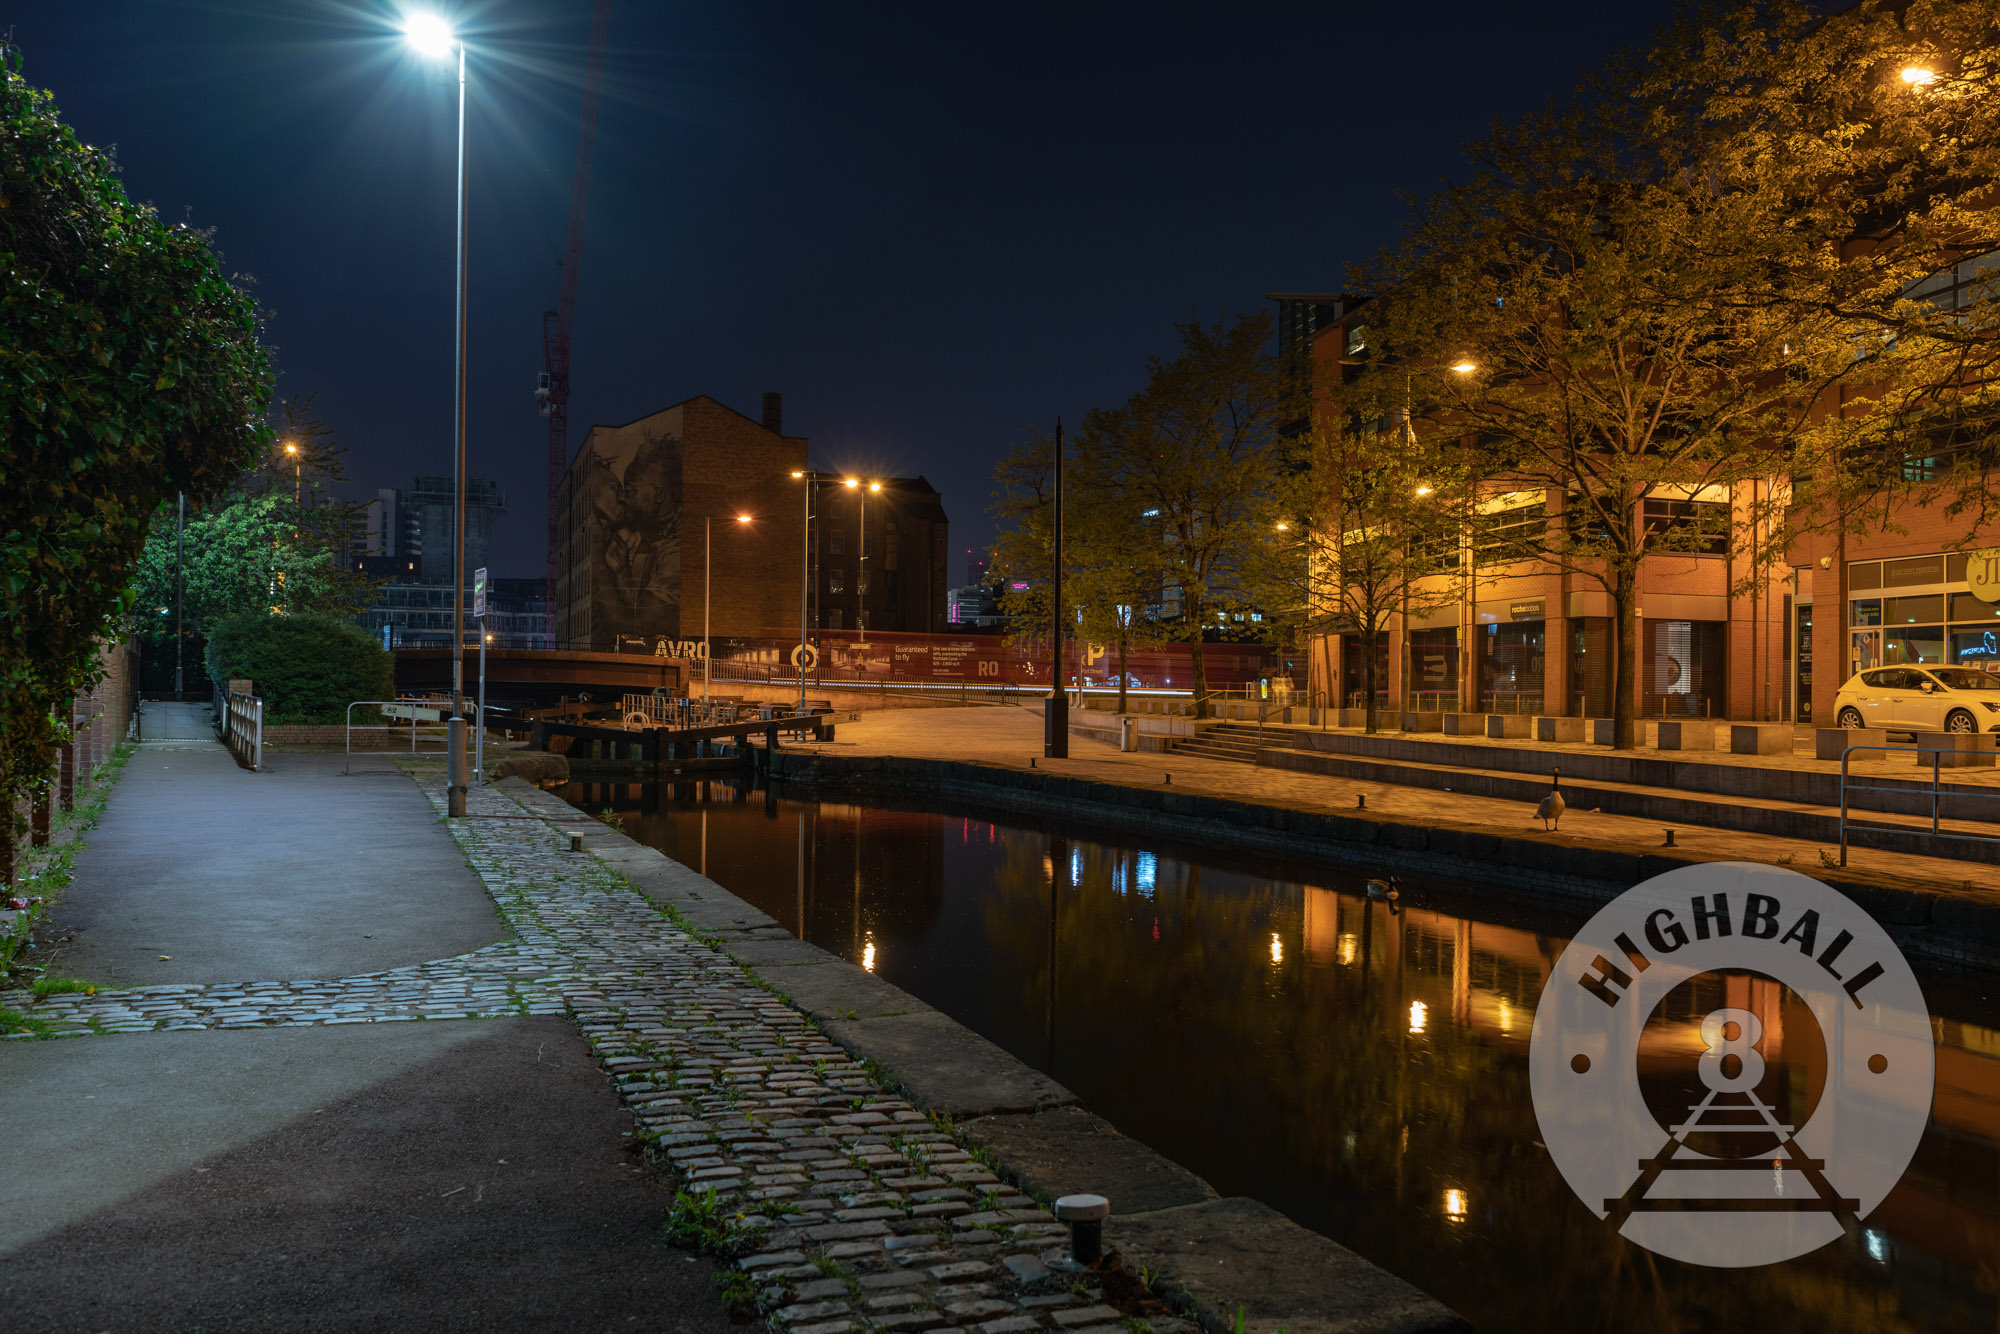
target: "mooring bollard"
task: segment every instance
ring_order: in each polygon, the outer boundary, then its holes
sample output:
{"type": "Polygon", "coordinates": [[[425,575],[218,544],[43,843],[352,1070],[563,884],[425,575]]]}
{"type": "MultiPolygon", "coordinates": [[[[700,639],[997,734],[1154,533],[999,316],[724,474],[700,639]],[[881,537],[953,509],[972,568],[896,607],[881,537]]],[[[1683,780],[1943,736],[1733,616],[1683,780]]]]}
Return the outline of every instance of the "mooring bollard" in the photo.
{"type": "Polygon", "coordinates": [[[583,836],[581,833],[573,832],[569,836],[569,850],[572,852],[581,852],[583,849],[583,836]]]}
{"type": "Polygon", "coordinates": [[[1664,842],[1662,846],[1669,847],[1676,847],[1676,831],[1673,829],[1664,829],[1664,842]]]}
{"type": "Polygon", "coordinates": [[[1103,1222],[1110,1212],[1109,1201],[1104,1197],[1092,1194],[1075,1194],[1061,1197],[1055,1202],[1055,1215],[1058,1221],[1068,1225],[1071,1239],[1070,1258],[1075,1265],[1086,1268],[1095,1267],[1102,1255],[1103,1222]]]}

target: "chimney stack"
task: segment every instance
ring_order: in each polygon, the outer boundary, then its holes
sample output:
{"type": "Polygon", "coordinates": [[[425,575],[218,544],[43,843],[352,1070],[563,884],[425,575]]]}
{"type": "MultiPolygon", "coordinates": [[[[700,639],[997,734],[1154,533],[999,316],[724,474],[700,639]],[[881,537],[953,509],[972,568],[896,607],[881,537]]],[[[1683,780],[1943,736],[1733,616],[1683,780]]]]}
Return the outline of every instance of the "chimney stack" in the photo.
{"type": "Polygon", "coordinates": [[[765,429],[775,435],[782,435],[782,393],[767,390],[763,395],[762,423],[765,429]]]}

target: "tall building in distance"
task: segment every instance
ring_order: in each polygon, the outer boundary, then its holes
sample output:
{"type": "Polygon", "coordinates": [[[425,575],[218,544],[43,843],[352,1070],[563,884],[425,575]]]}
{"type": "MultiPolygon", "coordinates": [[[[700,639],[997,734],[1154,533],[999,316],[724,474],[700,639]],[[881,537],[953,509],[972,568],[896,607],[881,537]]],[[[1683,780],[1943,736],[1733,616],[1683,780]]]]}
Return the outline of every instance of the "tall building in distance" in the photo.
{"type": "MultiPolygon", "coordinates": [[[[454,496],[451,476],[419,475],[409,489],[382,488],[364,505],[360,531],[356,536],[356,553],[370,557],[398,559],[397,576],[414,560],[414,582],[450,586],[454,559],[454,496]]],[[[507,512],[506,500],[498,485],[488,479],[466,478],[466,532],[465,567],[468,583],[474,570],[490,565],[493,519],[507,512]]]]}

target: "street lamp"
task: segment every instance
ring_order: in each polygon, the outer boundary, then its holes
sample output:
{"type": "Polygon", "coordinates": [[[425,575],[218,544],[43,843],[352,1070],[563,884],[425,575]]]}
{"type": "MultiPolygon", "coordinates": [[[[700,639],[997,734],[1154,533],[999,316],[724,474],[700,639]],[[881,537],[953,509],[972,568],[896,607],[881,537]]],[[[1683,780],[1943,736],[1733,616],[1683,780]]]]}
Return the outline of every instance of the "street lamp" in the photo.
{"type": "Polygon", "coordinates": [[[467,783],[464,729],[463,661],[465,560],[465,488],[468,312],[467,287],[466,70],[466,47],[440,15],[422,11],[409,14],[404,23],[405,37],[419,54],[432,59],[448,58],[456,52],[458,89],[457,168],[456,380],[454,402],[454,540],[452,682],[453,739],[449,742],[448,816],[461,818],[466,814],[467,783]]]}
{"type": "MultiPolygon", "coordinates": [[[[704,681],[704,701],[712,694],[712,651],[710,601],[712,562],[712,516],[704,516],[704,624],[703,647],[704,681]]],[[[738,514],[735,519],[741,526],[753,522],[753,516],[746,514],[738,514]]]]}
{"type": "Polygon", "coordinates": [[[799,674],[799,699],[797,712],[802,716],[805,712],[805,676],[807,653],[807,610],[810,585],[812,498],[821,474],[809,469],[792,471],[792,478],[802,481],[803,501],[800,628],[800,643],[795,665],[799,674]]]}
{"type": "Polygon", "coordinates": [[[858,544],[856,593],[857,599],[857,629],[865,633],[867,627],[866,602],[867,590],[865,504],[867,493],[881,493],[882,486],[879,480],[858,478],[848,477],[843,480],[846,487],[856,490],[858,495],[858,544]]]}
{"type": "Polygon", "coordinates": [[[1900,73],[1901,80],[1914,87],[1924,87],[1936,82],[1938,76],[1934,70],[1921,66],[1912,66],[1903,69],[1900,73]]]}
{"type": "Polygon", "coordinates": [[[295,509],[302,507],[302,457],[300,449],[295,442],[287,441],[284,445],[284,452],[293,460],[295,468],[295,509]]]}
{"type": "Polygon", "coordinates": [[[1449,367],[1454,372],[1462,375],[1474,373],[1478,368],[1476,364],[1469,361],[1462,361],[1449,367]]]}

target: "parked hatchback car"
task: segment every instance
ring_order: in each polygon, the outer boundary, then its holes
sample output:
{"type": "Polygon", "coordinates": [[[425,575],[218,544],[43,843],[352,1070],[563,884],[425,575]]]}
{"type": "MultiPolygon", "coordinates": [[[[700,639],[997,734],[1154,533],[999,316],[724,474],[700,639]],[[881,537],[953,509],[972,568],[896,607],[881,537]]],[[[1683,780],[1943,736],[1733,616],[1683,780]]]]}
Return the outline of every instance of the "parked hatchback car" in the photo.
{"type": "Polygon", "coordinates": [[[1962,733],[2000,731],[2000,675],[1965,667],[1901,666],[1868,669],[1845,681],[1835,697],[1835,714],[1839,727],[1962,733]]]}

